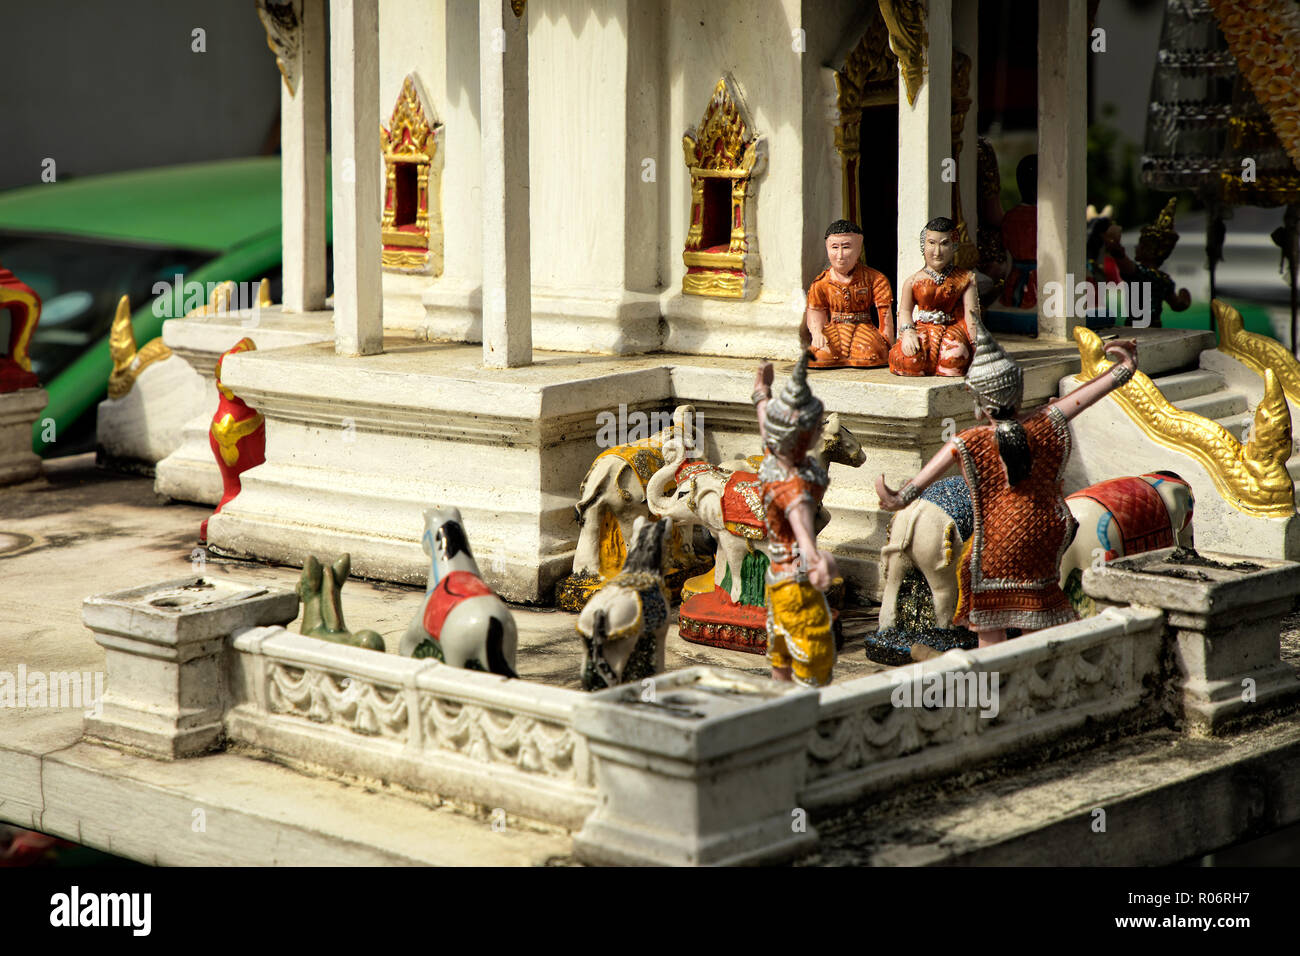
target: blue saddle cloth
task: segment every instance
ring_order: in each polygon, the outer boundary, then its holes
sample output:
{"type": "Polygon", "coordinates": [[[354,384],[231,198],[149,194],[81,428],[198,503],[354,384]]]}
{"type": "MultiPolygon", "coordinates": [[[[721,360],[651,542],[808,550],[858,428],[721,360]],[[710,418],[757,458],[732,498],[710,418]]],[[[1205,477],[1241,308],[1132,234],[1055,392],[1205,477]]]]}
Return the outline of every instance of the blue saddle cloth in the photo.
{"type": "Polygon", "coordinates": [[[974,517],[969,488],[964,479],[960,477],[949,477],[934,483],[921,494],[922,498],[939,506],[953,519],[964,542],[969,539],[973,532],[974,517]]]}

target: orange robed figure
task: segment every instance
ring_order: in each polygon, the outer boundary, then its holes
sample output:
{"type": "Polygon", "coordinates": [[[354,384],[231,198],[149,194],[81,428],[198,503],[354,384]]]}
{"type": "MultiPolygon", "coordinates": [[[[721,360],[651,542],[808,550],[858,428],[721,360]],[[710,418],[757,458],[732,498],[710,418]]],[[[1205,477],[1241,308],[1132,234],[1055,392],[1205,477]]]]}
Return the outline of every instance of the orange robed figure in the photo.
{"type": "Polygon", "coordinates": [[[863,246],[862,229],[848,220],[837,220],[828,227],[825,238],[830,267],[818,275],[809,288],[805,321],[813,354],[809,368],[853,367],[860,368],[882,367],[887,364],[888,349],[893,338],[892,291],[889,281],[883,274],[859,261],[863,246]]]}
{"type": "Polygon", "coordinates": [[[952,220],[940,217],[931,220],[921,231],[920,242],[926,267],[901,282],[898,338],[887,358],[892,374],[906,376],[941,376],[958,377],[966,374],[972,360],[979,319],[978,293],[974,271],[954,266],[956,250],[956,225],[952,220]]]}

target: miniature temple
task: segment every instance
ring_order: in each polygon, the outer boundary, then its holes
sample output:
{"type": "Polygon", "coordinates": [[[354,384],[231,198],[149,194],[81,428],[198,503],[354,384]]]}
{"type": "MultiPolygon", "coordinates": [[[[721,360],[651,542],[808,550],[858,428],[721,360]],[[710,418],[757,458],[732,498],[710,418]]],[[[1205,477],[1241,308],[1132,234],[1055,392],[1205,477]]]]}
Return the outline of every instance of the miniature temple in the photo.
{"type": "MultiPolygon", "coordinates": [[[[963,780],[986,828],[971,838],[881,836],[872,862],[997,862],[1042,858],[1053,835],[1083,862],[1105,862],[1104,850],[1075,838],[1099,804],[1132,810],[1117,856],[1127,863],[1170,862],[1297,819],[1300,688],[1294,610],[1299,592],[1300,363],[1283,344],[1250,332],[1230,301],[1213,300],[1215,331],[1113,326],[1079,291],[1123,251],[1085,195],[1089,0],[1038,0],[1036,154],[1017,166],[1021,203],[989,219],[990,150],[979,144],[979,4],[956,0],[688,5],[678,0],[328,0],[278,0],[256,4],[281,75],[283,299],[234,309],[227,289],[137,350],[123,305],[104,420],[124,431],[163,380],[176,382],[165,442],[148,443],[160,498],[214,505],[188,577],[161,574],[86,596],[79,612],[109,679],[85,725],[66,719],[24,766],[18,809],[46,814],[44,775],[120,781],[140,804],[190,806],[203,771],[241,781],[212,800],[223,859],[260,861],[257,833],[280,832],[298,787],[336,781],[396,804],[446,801],[528,822],[484,857],[492,861],[746,865],[809,858],[850,807],[895,797],[908,834],[931,788],[978,765],[995,781],[1037,760],[1027,827],[1000,791],[963,780]],[[911,360],[819,361],[816,348],[851,358],[864,320],[911,360]],[[1225,815],[1199,796],[1227,787],[1246,761],[1264,780],[1225,815]],[[842,654],[846,621],[872,617],[883,596],[875,641],[842,654]],[[1111,761],[1107,772],[1071,778],[1076,761],[1111,761]],[[957,338],[970,346],[955,363],[934,361],[957,338]],[[1186,812],[1167,827],[1160,811],[1176,803],[1186,812]]],[[[289,845],[280,861],[425,862],[451,858],[413,823],[410,847],[382,835],[350,840],[356,802],[289,845]]],[[[51,820],[111,824],[71,787],[50,786],[51,820]]],[[[141,858],[159,842],[131,818],[125,840],[141,858]]],[[[156,523],[192,547],[173,506],[156,523]]],[[[1172,248],[1172,209],[1151,227],[1172,248]]]]}
{"type": "MultiPolygon", "coordinates": [[[[820,228],[833,218],[865,216],[869,260],[881,234],[896,258],[883,269],[892,284],[915,269],[915,230],[935,215],[954,215],[967,258],[972,251],[977,175],[971,111],[978,102],[978,18],[967,3],[841,5],[811,14],[781,4],[761,5],[742,24],[728,7],[703,11],[704,25],[680,23],[670,4],[392,3],[335,3],[325,37],[323,0],[308,0],[295,17],[265,18],[283,73],[285,303],[261,311],[256,350],[228,363],[226,379],[268,418],[268,463],[245,477],[242,496],[211,523],[211,544],[218,552],[301,563],[310,543],[326,542],[353,555],[355,574],[415,582],[426,568],[417,546],[420,510],[429,501],[456,501],[480,539],[487,579],[510,599],[544,603],[567,571],[579,532],[570,515],[574,491],[594,456],[596,415],[619,404],[649,412],[691,401],[704,418],[714,459],[758,452],[744,401],[751,358],[794,359],[806,281],[821,255],[820,228]],[[334,298],[324,310],[325,44],[331,46],[334,298]],[[897,151],[896,183],[864,193],[860,186],[865,117],[872,119],[870,152],[897,151]],[[876,208],[877,194],[897,194],[897,209],[876,208]],[[782,48],[755,39],[776,32],[791,39],[782,48]]],[[[927,458],[947,420],[969,422],[970,404],[959,381],[891,379],[880,370],[847,370],[818,382],[827,405],[870,450],[871,466],[831,488],[827,501],[838,517],[827,538],[853,588],[877,595],[876,563],[886,530],[866,472],[904,473],[927,458]]],[[[1087,4],[1078,0],[1043,17],[1039,60],[1038,273],[1040,284],[1083,274],[1084,155],[1068,146],[1084,134],[1087,4]]],[[[1044,374],[1031,375],[1027,400],[1041,403],[1077,365],[1072,317],[1041,316],[1037,338],[1008,342],[1042,357],[1044,374]]],[[[216,483],[163,463],[158,490],[178,498],[210,499],[216,483]]],[[[1172,333],[1170,345],[1146,345],[1143,369],[1173,368],[1185,358],[1187,333],[1172,333]]],[[[169,321],[163,336],[175,350],[215,332],[208,318],[169,321]]]]}

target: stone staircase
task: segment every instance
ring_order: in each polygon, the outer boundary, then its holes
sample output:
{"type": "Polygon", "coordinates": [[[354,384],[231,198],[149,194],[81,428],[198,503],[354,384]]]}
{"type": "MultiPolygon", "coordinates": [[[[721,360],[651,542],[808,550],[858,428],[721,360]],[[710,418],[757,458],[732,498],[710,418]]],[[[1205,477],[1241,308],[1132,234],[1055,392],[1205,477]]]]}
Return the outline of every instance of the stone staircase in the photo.
{"type": "MultiPolygon", "coordinates": [[[[1251,396],[1228,382],[1224,375],[1212,369],[1200,367],[1190,370],[1153,376],[1152,380],[1169,402],[1179,408],[1216,421],[1241,441],[1246,439],[1253,420],[1255,405],[1251,396]]],[[[1300,480],[1300,454],[1293,453],[1286,465],[1294,483],[1300,480]]],[[[1300,422],[1293,421],[1293,437],[1300,428],[1300,422]]]]}

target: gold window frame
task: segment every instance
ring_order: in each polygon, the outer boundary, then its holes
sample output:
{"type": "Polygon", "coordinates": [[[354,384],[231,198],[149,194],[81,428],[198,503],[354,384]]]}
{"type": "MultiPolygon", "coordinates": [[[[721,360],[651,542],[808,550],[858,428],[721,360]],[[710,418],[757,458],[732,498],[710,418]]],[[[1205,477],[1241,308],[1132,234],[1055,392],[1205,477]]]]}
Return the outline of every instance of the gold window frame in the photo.
{"type": "Polygon", "coordinates": [[[757,238],[751,233],[753,192],[751,184],[763,165],[765,144],[763,138],[752,134],[740,96],[731,78],[726,74],[717,82],[699,126],[688,130],[682,141],[684,157],[691,179],[691,217],[682,258],[687,268],[682,287],[685,294],[725,298],[750,298],[758,292],[757,238]],[[703,242],[705,182],[711,179],[730,179],[730,234],[726,252],[709,252],[701,248],[703,242]]]}
{"type": "Polygon", "coordinates": [[[381,125],[381,142],[385,165],[384,203],[381,224],[382,266],[389,271],[441,275],[443,270],[443,233],[440,208],[441,152],[438,147],[443,126],[428,120],[418,81],[413,73],[405,78],[387,128],[381,125]],[[403,229],[396,224],[397,202],[397,179],[399,168],[415,165],[417,181],[415,230],[403,229]]]}

